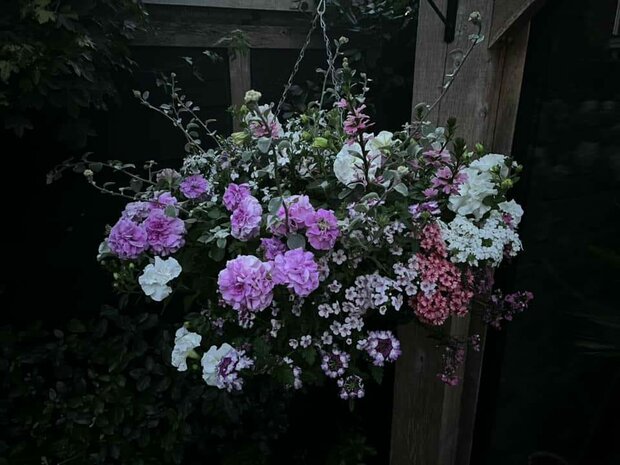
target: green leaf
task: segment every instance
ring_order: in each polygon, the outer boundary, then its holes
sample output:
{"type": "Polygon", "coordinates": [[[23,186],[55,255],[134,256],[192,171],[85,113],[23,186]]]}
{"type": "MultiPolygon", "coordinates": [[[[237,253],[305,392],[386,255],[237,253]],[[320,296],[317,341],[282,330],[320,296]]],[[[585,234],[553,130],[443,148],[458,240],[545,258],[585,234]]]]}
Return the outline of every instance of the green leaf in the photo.
{"type": "Polygon", "coordinates": [[[301,249],[305,248],[306,242],[305,237],[299,234],[295,233],[294,234],[290,234],[287,239],[287,245],[289,249],[296,249],[301,248],[301,249]]]}
{"type": "Polygon", "coordinates": [[[177,210],[175,206],[173,205],[167,205],[164,210],[165,215],[169,217],[177,217],[177,210]]]}
{"type": "Polygon", "coordinates": [[[406,197],[409,193],[408,189],[406,185],[402,183],[400,183],[395,186],[394,185],[394,190],[395,190],[402,195],[406,197]]]}
{"type": "Polygon", "coordinates": [[[86,331],[86,327],[83,323],[76,319],[71,319],[68,323],[67,328],[69,332],[74,333],[82,333],[86,331]]]}
{"type": "Polygon", "coordinates": [[[268,205],[268,210],[272,215],[276,215],[279,209],[282,204],[282,199],[279,197],[275,197],[270,200],[270,201],[268,205]]]}
{"type": "Polygon", "coordinates": [[[272,142],[271,138],[263,137],[261,137],[257,142],[257,146],[259,150],[263,153],[267,153],[270,147],[272,142]]]}

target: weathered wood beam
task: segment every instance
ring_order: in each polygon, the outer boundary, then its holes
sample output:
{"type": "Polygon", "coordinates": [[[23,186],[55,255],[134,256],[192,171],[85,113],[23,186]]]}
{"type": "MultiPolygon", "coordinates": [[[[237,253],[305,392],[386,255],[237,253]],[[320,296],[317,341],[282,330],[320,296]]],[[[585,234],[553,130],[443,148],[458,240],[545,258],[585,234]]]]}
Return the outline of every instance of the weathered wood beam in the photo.
{"type": "Polygon", "coordinates": [[[498,42],[504,38],[511,29],[519,29],[529,22],[532,17],[539,9],[544,4],[545,0],[495,0],[495,7],[493,13],[493,18],[491,31],[488,43],[489,48],[495,46],[498,42]]]}
{"type": "MultiPolygon", "coordinates": [[[[231,101],[232,105],[239,106],[244,103],[245,92],[251,88],[251,51],[247,51],[246,53],[229,54],[229,71],[230,79],[231,101]]],[[[240,122],[235,118],[233,118],[233,129],[236,131],[240,130],[240,122]]]]}
{"type": "Polygon", "coordinates": [[[221,8],[248,9],[274,11],[305,11],[316,8],[314,0],[143,0],[145,4],[176,5],[221,8]]]}
{"type": "MultiPolygon", "coordinates": [[[[475,49],[446,95],[428,118],[436,124],[443,125],[449,117],[456,117],[459,133],[471,144],[480,142],[493,151],[509,154],[511,150],[529,34],[529,8],[517,9],[527,18],[524,22],[514,15],[514,5],[528,3],[531,7],[538,2],[503,0],[459,0],[455,42],[449,45],[443,41],[444,26],[426,2],[420,2],[413,92],[414,104],[421,102],[431,103],[441,94],[444,75],[453,69],[468,47],[471,28],[467,20],[471,11],[479,11],[483,19],[483,34],[488,38],[494,29],[499,35],[495,46],[491,48],[483,44],[475,49]]],[[[445,387],[436,377],[441,367],[441,353],[437,350],[428,330],[417,322],[398,329],[404,352],[396,366],[392,430],[391,465],[469,465],[470,460],[483,354],[468,351],[463,372],[463,383],[457,387],[445,387]]],[[[479,315],[472,315],[467,318],[454,318],[445,330],[447,335],[460,338],[480,334],[483,345],[486,332],[479,315]]],[[[443,12],[446,7],[446,0],[437,0],[437,4],[443,12]]]]}
{"type": "MultiPolygon", "coordinates": [[[[235,30],[242,30],[249,43],[251,48],[300,49],[304,42],[308,31],[284,26],[257,26],[234,24],[227,25],[190,22],[185,23],[168,21],[152,21],[150,31],[137,37],[132,43],[138,46],[202,47],[207,48],[228,47],[221,39],[227,37],[235,30]]],[[[324,46],[319,36],[315,36],[310,44],[310,48],[320,49],[324,46]]]]}

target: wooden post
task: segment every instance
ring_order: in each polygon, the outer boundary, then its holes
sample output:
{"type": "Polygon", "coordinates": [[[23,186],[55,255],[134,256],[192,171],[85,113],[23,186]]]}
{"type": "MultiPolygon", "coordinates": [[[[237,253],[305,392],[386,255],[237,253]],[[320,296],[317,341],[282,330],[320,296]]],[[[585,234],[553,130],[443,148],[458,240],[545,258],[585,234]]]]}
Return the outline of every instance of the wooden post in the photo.
{"type": "MultiPolygon", "coordinates": [[[[251,88],[251,51],[248,50],[243,53],[233,53],[229,50],[229,73],[230,79],[231,101],[232,105],[239,106],[243,104],[245,92],[251,88]]],[[[233,118],[233,129],[237,132],[240,128],[240,122],[233,118]]]]}
{"type": "MultiPolygon", "coordinates": [[[[431,103],[438,97],[445,74],[452,70],[467,48],[472,27],[468,22],[469,14],[475,10],[481,13],[486,41],[475,49],[445,97],[428,117],[435,123],[443,126],[449,117],[457,117],[458,132],[471,144],[481,142],[490,150],[507,154],[511,151],[528,41],[530,17],[540,4],[541,0],[459,0],[455,40],[451,45],[444,42],[444,26],[427,2],[420,1],[415,63],[413,97],[414,105],[421,102],[431,103]]],[[[426,327],[416,322],[399,328],[403,354],[396,366],[392,428],[391,465],[469,465],[483,353],[468,352],[462,374],[463,382],[457,387],[446,387],[436,378],[441,366],[441,354],[426,327]]],[[[478,315],[464,318],[452,318],[444,331],[457,338],[480,333],[484,345],[485,328],[478,315]]],[[[438,7],[445,13],[448,0],[435,0],[438,7]]]]}

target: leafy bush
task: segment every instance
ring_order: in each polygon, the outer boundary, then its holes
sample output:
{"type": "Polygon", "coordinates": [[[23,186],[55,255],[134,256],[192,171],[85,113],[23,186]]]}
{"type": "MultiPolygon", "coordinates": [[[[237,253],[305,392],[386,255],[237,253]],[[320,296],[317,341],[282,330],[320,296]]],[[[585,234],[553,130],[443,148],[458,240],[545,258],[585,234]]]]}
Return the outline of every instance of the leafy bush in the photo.
{"type": "Polygon", "coordinates": [[[26,331],[15,332],[7,326],[0,331],[2,354],[0,365],[2,400],[0,416],[4,433],[0,442],[0,464],[67,463],[137,465],[179,463],[204,463],[210,459],[218,463],[263,463],[257,457],[267,456],[268,444],[286,425],[284,414],[285,398],[274,399],[267,394],[268,384],[242,397],[211,389],[179,376],[168,362],[173,336],[159,316],[152,313],[120,314],[116,309],[106,308],[99,317],[85,322],[71,320],[64,330],[48,331],[37,325],[26,331]],[[187,450],[196,451],[195,458],[183,456],[187,450]]]}
{"type": "Polygon", "coordinates": [[[6,128],[21,136],[25,130],[33,129],[38,118],[37,113],[43,111],[54,121],[54,115],[61,118],[60,137],[80,145],[84,144],[89,128],[82,112],[87,109],[106,109],[108,102],[117,97],[117,88],[114,82],[114,72],[128,71],[135,65],[129,57],[128,42],[147,15],[139,0],[19,0],[4,3],[0,20],[0,115],[6,128]]]}

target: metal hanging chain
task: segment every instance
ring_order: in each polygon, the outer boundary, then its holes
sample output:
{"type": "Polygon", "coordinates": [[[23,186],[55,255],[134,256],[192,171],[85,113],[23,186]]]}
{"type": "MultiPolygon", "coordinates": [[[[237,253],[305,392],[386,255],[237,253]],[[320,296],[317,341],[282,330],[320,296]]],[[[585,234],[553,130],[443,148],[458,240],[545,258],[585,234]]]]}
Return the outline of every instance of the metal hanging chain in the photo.
{"type": "Polygon", "coordinates": [[[327,27],[324,19],[324,15],[326,7],[326,0],[320,0],[317,6],[316,14],[314,16],[304,44],[301,49],[292,71],[286,84],[282,95],[276,107],[275,114],[277,117],[293,83],[293,80],[298,71],[307,49],[311,43],[312,35],[316,28],[318,22],[321,28],[327,56],[328,66],[326,73],[330,73],[332,81],[337,88],[336,75],[334,65],[334,59],[329,38],[327,34],[327,27]]]}
{"type": "Polygon", "coordinates": [[[321,0],[317,8],[317,11],[325,45],[326,55],[327,53],[328,68],[326,72],[330,74],[332,82],[334,85],[336,91],[338,92],[339,88],[336,75],[335,68],[335,60],[332,53],[330,41],[327,31],[327,27],[324,19],[324,15],[326,6],[325,0],[321,0]]]}
{"type": "Polygon", "coordinates": [[[310,44],[312,38],[312,34],[316,28],[320,13],[317,7],[317,12],[314,16],[312,21],[311,26],[307,34],[305,42],[301,49],[298,57],[295,63],[286,85],[285,85],[283,93],[276,107],[275,114],[276,118],[278,116],[282,106],[292,85],[294,78],[298,71],[307,49],[310,44]]]}

